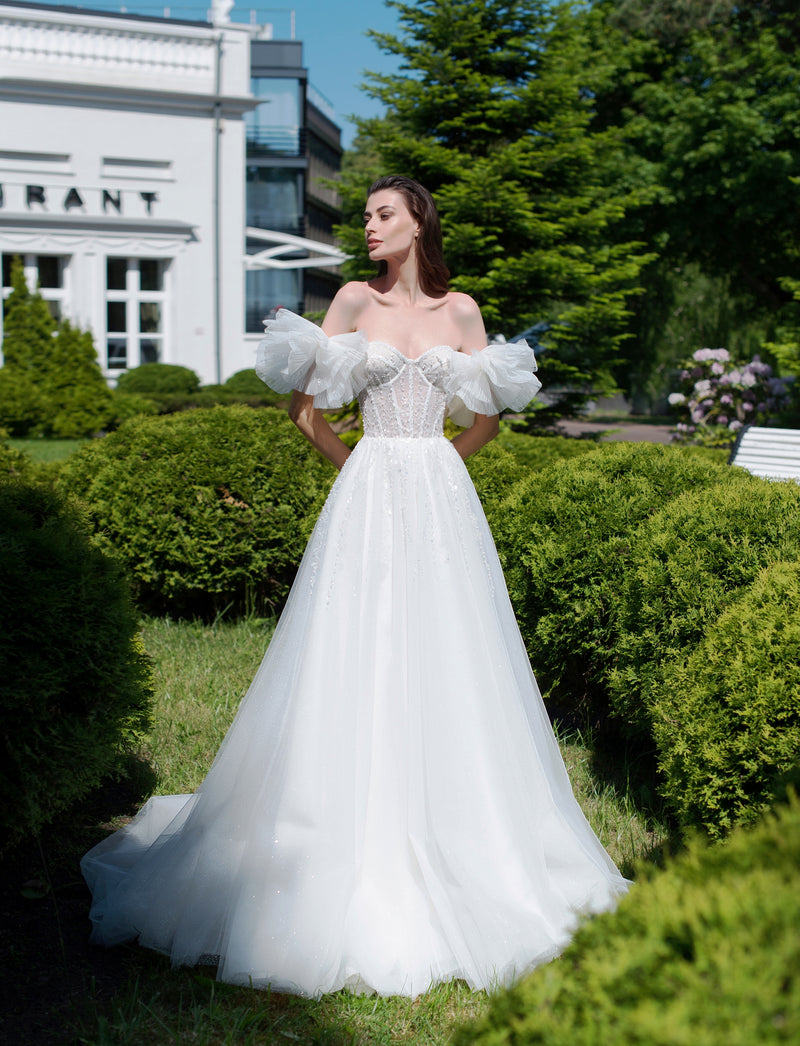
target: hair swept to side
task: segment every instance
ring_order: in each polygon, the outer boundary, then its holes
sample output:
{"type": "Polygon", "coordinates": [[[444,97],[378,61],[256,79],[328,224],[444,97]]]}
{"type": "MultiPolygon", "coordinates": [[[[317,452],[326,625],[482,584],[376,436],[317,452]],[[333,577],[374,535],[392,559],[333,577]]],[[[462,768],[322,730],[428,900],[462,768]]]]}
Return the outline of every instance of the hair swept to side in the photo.
{"type": "MultiPolygon", "coordinates": [[[[368,190],[368,197],[379,191],[392,190],[401,193],[412,216],[419,224],[420,230],[417,242],[417,272],[421,290],[430,297],[440,297],[448,292],[450,273],[444,262],[440,219],[430,192],[413,179],[399,175],[389,175],[377,179],[368,190]]],[[[387,270],[386,262],[380,261],[378,274],[383,275],[387,270]]]]}

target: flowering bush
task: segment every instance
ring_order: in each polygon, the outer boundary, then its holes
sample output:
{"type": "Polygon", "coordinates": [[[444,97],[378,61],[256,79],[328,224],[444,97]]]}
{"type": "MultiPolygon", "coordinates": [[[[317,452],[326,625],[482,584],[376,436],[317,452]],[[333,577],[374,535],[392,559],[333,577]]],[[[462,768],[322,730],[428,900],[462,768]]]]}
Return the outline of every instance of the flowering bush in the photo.
{"type": "Polygon", "coordinates": [[[749,363],[740,365],[733,362],[727,350],[703,348],[695,352],[680,376],[682,391],[673,393],[667,399],[683,416],[676,426],[674,440],[720,446],[730,443],[744,424],[766,424],[770,415],[789,406],[790,399],[786,380],[773,375],[773,369],[756,355],[749,363]]]}

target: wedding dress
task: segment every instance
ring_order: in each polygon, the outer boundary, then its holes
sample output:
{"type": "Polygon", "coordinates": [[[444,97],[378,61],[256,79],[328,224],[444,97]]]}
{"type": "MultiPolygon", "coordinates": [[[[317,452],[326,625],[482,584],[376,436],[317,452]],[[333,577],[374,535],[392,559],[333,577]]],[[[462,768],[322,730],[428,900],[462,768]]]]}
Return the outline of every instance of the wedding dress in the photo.
{"type": "Polygon", "coordinates": [[[174,964],[216,961],[220,980],[314,996],[341,988],[415,996],[437,982],[463,977],[474,989],[506,983],[563,949],[581,914],[609,909],[627,886],[577,806],[518,630],[487,523],[463,462],[442,431],[446,408],[460,424],[470,424],[471,413],[523,407],[538,390],[533,353],[524,343],[497,345],[469,355],[438,345],[412,361],[391,345],[351,334],[328,338],[314,325],[282,309],[260,347],[259,374],[279,392],[297,387],[314,395],[317,407],[333,408],[359,397],[365,434],[340,472],[314,530],[270,647],[204,782],[193,796],[154,796],[130,825],[104,840],[85,857],[81,867],[93,893],[93,940],[108,946],[131,939],[170,955],[174,964]]]}

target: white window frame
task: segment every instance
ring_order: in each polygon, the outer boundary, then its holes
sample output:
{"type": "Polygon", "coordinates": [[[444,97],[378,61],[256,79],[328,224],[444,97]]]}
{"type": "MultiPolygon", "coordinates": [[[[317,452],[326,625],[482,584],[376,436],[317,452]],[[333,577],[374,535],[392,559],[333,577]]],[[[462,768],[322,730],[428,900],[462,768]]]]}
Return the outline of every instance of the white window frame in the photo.
{"type": "Polygon", "coordinates": [[[104,337],[103,368],[109,376],[117,376],[142,364],[141,341],[157,342],[157,362],[165,362],[167,358],[167,307],[170,289],[171,258],[137,257],[108,254],[104,260],[103,272],[104,286],[104,314],[103,319],[104,337]],[[161,291],[142,290],[140,264],[152,261],[162,267],[161,291]],[[140,305],[151,303],[160,305],[160,331],[153,333],[140,331],[140,305]],[[124,332],[108,331],[108,303],[125,303],[126,328],[124,332]],[[125,289],[109,289],[108,284],[108,264],[110,260],[124,261],[126,265],[125,289]],[[125,364],[121,366],[110,366],[109,345],[111,339],[125,341],[125,364]]]}

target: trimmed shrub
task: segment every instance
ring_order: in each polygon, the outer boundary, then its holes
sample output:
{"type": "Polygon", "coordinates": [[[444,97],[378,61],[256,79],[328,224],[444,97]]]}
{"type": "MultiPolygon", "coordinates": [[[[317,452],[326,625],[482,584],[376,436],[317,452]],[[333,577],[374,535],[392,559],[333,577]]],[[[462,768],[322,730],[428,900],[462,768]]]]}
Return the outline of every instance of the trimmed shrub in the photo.
{"type": "Polygon", "coordinates": [[[11,447],[6,441],[9,433],[0,427],[0,481],[7,480],[13,477],[20,477],[29,471],[31,466],[30,459],[22,452],[11,447]]]}
{"type": "Polygon", "coordinates": [[[657,694],[670,687],[675,661],[697,647],[722,612],[755,580],[762,569],[773,562],[800,560],[800,485],[790,482],[776,482],[756,478],[739,469],[728,469],[725,482],[717,484],[712,492],[691,491],[673,501],[641,527],[633,541],[624,578],[620,578],[615,601],[616,665],[609,674],[609,689],[613,710],[630,724],[649,731],[651,708],[657,694]]]}
{"type": "Polygon", "coordinates": [[[525,475],[525,471],[515,456],[494,441],[488,444],[475,454],[466,459],[465,463],[473,483],[486,511],[504,497],[509,489],[525,475]]]}
{"type": "Polygon", "coordinates": [[[753,584],[707,630],[701,643],[690,655],[670,665],[668,677],[654,697],[650,714],[664,780],[660,792],[684,825],[696,824],[715,836],[737,824],[753,822],[781,791],[786,778],[800,765],[800,562],[772,564],[760,573],[753,584]]]}
{"type": "Polygon", "coordinates": [[[137,394],[120,392],[114,388],[112,395],[113,416],[109,428],[117,428],[125,421],[140,415],[153,415],[159,412],[158,404],[151,398],[137,394]]]}
{"type": "Polygon", "coordinates": [[[613,912],[584,923],[560,959],[542,967],[511,989],[496,993],[484,1018],[454,1033],[453,1046],[719,1046],[775,1046],[800,1042],[800,805],[795,801],[751,831],[738,830],[724,843],[712,845],[697,840],[662,872],[651,871],[647,880],[638,882],[613,912]]]}
{"type": "Polygon", "coordinates": [[[267,408],[259,411],[240,406],[129,420],[114,433],[83,448],[62,465],[60,481],[66,489],[84,499],[101,548],[116,555],[126,568],[141,606],[154,613],[208,617],[229,610],[234,613],[277,609],[283,604],[304,548],[304,523],[330,485],[335,472],[299,434],[283,412],[267,408]]]}
{"type": "Polygon", "coordinates": [[[631,551],[632,536],[638,525],[682,492],[693,489],[706,491],[729,478],[729,470],[681,449],[650,444],[604,444],[576,459],[557,462],[516,484],[506,498],[489,505],[488,512],[523,636],[538,677],[549,699],[558,704],[561,715],[604,719],[608,709],[604,675],[611,663],[614,640],[611,620],[631,551]]]}
{"type": "Polygon", "coordinates": [[[519,463],[527,470],[540,470],[558,460],[583,456],[596,448],[597,444],[592,441],[561,436],[531,435],[514,431],[507,427],[507,423],[501,421],[501,431],[495,442],[506,450],[512,453],[519,463]]]}
{"type": "Polygon", "coordinates": [[[224,383],[224,388],[234,393],[245,396],[260,395],[264,392],[267,387],[258,376],[253,368],[248,368],[239,371],[229,376],[224,383]]]}
{"type": "Polygon", "coordinates": [[[35,831],[118,769],[123,752],[136,744],[147,724],[151,692],[150,669],[137,635],[137,617],[130,602],[128,587],[116,564],[91,545],[89,534],[77,514],[49,489],[10,480],[0,484],[0,711],[2,720],[2,757],[0,761],[0,788],[4,797],[0,830],[5,846],[35,831]]]}
{"type": "Polygon", "coordinates": [[[121,392],[143,395],[158,394],[193,394],[200,388],[200,380],[197,374],[189,368],[180,365],[160,363],[147,363],[131,369],[120,375],[116,388],[121,392]]]}

